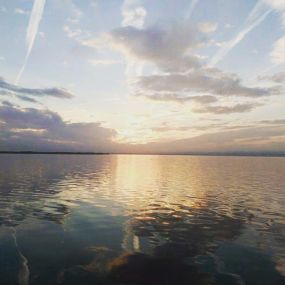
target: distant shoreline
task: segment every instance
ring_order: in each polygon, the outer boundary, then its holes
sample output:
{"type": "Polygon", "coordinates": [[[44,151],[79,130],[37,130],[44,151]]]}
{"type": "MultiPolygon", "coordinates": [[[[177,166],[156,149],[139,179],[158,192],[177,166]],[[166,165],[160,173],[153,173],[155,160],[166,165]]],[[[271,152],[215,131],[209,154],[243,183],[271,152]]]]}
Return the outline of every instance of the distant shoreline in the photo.
{"type": "Polygon", "coordinates": [[[49,155],[159,155],[188,156],[214,156],[219,157],[223,156],[244,157],[285,157],[285,153],[269,153],[258,152],[254,153],[244,152],[212,152],[190,153],[123,153],[125,152],[119,153],[112,153],[90,152],[72,152],[42,151],[0,151],[0,155],[3,154],[25,154],[34,155],[38,154],[49,155]]]}
{"type": "Polygon", "coordinates": [[[0,151],[0,154],[44,154],[61,155],[110,155],[110,153],[105,153],[87,152],[57,152],[39,151],[40,152],[34,151],[0,151]]]}

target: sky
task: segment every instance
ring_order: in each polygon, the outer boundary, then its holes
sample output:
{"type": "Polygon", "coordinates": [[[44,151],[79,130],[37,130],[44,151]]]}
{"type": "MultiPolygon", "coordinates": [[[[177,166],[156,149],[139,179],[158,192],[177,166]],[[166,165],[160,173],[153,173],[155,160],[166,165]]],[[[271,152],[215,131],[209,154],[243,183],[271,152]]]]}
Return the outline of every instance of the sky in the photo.
{"type": "Polygon", "coordinates": [[[127,152],[134,153],[234,152],[239,151],[285,152],[285,0],[36,0],[0,0],[0,150],[127,152]]]}

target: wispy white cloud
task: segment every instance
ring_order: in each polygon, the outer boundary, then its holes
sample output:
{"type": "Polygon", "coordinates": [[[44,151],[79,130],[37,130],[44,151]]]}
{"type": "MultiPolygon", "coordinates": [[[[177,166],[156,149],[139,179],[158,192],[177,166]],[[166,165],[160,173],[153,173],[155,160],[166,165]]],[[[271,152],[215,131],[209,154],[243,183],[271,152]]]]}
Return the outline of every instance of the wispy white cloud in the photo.
{"type": "Polygon", "coordinates": [[[281,72],[276,73],[272,75],[264,75],[258,76],[257,80],[266,80],[278,83],[285,83],[285,71],[281,71],[281,72]]]}
{"type": "Polygon", "coordinates": [[[98,65],[112,65],[120,63],[121,62],[117,60],[103,59],[92,59],[94,60],[90,60],[89,63],[95,66],[98,65]]]}
{"type": "Polygon", "coordinates": [[[43,32],[38,32],[38,34],[41,38],[45,38],[45,33],[43,32]]]}
{"type": "Polygon", "coordinates": [[[97,8],[98,3],[97,0],[91,0],[90,6],[94,8],[97,8]]]}
{"type": "Polygon", "coordinates": [[[2,13],[6,13],[7,12],[7,8],[3,6],[4,7],[0,7],[0,12],[2,13]]]}
{"type": "Polygon", "coordinates": [[[70,26],[66,25],[63,28],[63,30],[69,38],[79,41],[80,41],[80,39],[84,32],[79,28],[74,28],[73,30],[70,26]]]}
{"type": "Polygon", "coordinates": [[[218,115],[227,114],[237,113],[241,113],[248,112],[259,106],[261,106],[261,104],[257,103],[245,103],[241,104],[237,104],[230,106],[216,106],[210,105],[198,108],[194,108],[193,111],[193,112],[200,113],[210,113],[218,115]]]}
{"type": "Polygon", "coordinates": [[[26,15],[30,14],[29,13],[29,11],[24,10],[20,8],[15,8],[14,11],[15,14],[26,15]]]}
{"type": "Polygon", "coordinates": [[[45,4],[45,0],[35,0],[33,6],[26,34],[26,39],[27,51],[24,63],[17,76],[15,83],[17,84],[21,78],[22,75],[24,71],[30,55],[33,47],[38,30],[40,22],[42,18],[43,13],[45,4]]]}
{"type": "Polygon", "coordinates": [[[272,61],[275,64],[281,64],[285,62],[285,36],[283,36],[280,38],[274,43],[273,48],[273,49],[270,54],[272,61]]]}
{"type": "Polygon", "coordinates": [[[215,32],[217,30],[218,26],[218,24],[213,22],[202,22],[198,24],[198,28],[201,32],[206,34],[215,32]]]}
{"type": "Polygon", "coordinates": [[[268,5],[269,5],[275,10],[281,13],[284,27],[285,25],[285,1],[283,0],[265,0],[268,5]]]}
{"type": "Polygon", "coordinates": [[[237,45],[245,38],[245,36],[264,21],[268,15],[272,12],[273,8],[268,6],[264,0],[261,0],[257,2],[257,3],[251,11],[248,16],[245,22],[241,31],[230,40],[223,45],[213,57],[211,61],[210,62],[210,66],[214,66],[215,65],[222,60],[223,60],[226,55],[237,45]]]}
{"type": "MultiPolygon", "coordinates": [[[[143,29],[145,24],[145,19],[147,15],[147,12],[140,0],[124,0],[122,5],[121,8],[122,20],[122,24],[121,22],[122,27],[130,28],[143,29]]],[[[132,58],[126,58],[126,69],[125,71],[128,78],[138,75],[141,75],[143,69],[144,63],[137,60],[138,59],[132,58]]]]}
{"type": "MultiPolygon", "coordinates": [[[[284,51],[285,47],[285,35],[283,34],[274,44],[271,52],[270,55],[272,62],[275,66],[285,63],[285,55],[284,51]]],[[[282,21],[282,28],[285,29],[285,0],[266,0],[267,3],[277,12],[281,15],[282,21]]]]}
{"type": "Polygon", "coordinates": [[[79,24],[80,21],[83,15],[83,12],[79,9],[77,5],[76,5],[71,1],[69,2],[70,6],[70,16],[67,20],[69,23],[74,24],[79,24]]]}
{"type": "Polygon", "coordinates": [[[189,102],[195,102],[201,104],[206,104],[215,103],[219,100],[214,96],[208,95],[186,96],[182,96],[179,94],[172,93],[166,92],[162,93],[158,92],[157,93],[149,94],[145,92],[141,92],[134,95],[145,98],[149,100],[160,102],[171,102],[182,104],[189,102]]]}
{"type": "Polygon", "coordinates": [[[199,1],[200,0],[192,0],[192,1],[186,13],[186,18],[187,20],[190,19],[193,13],[193,12],[197,5],[199,1]]]}
{"type": "Polygon", "coordinates": [[[121,9],[123,19],[122,22],[122,26],[132,26],[137,28],[141,28],[144,26],[145,18],[147,14],[146,10],[145,9],[138,0],[124,0],[121,9]]]}

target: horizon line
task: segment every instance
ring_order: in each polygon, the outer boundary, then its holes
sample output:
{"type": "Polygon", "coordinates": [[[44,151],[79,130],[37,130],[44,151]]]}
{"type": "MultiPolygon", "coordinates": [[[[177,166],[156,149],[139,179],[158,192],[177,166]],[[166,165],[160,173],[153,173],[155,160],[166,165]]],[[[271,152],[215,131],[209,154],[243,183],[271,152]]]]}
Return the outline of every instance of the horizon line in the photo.
{"type": "Polygon", "coordinates": [[[156,153],[148,152],[144,152],[146,153],[140,152],[106,152],[74,151],[0,151],[0,154],[47,154],[56,155],[171,155],[184,156],[182,155],[189,156],[236,156],[269,157],[285,157],[285,152],[271,151],[237,151],[217,152],[213,151],[201,152],[177,152],[179,153],[171,152],[156,153]]]}

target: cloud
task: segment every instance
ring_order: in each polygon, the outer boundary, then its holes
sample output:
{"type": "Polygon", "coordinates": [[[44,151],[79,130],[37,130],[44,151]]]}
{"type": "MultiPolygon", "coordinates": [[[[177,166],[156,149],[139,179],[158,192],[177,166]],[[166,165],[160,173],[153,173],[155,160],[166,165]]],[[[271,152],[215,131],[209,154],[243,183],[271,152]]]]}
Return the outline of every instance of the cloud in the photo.
{"type": "MultiPolygon", "coordinates": [[[[209,42],[205,36],[197,27],[183,24],[170,22],[163,25],[156,25],[138,29],[135,27],[121,27],[110,32],[105,39],[111,47],[123,53],[127,59],[132,59],[149,63],[158,68],[158,73],[151,75],[140,75],[128,81],[132,83],[132,92],[136,95],[143,96],[150,100],[159,101],[178,102],[183,103],[191,101],[202,104],[210,104],[216,102],[215,96],[225,96],[248,97],[256,99],[263,97],[282,94],[279,86],[270,87],[254,87],[244,85],[239,77],[235,74],[224,72],[217,68],[208,68],[199,56],[195,54],[196,49],[207,46],[209,42]],[[206,96],[203,100],[202,96],[206,96]]],[[[200,109],[212,113],[222,113],[227,114],[235,112],[243,112],[250,111],[258,105],[254,103],[245,103],[240,105],[224,107],[211,106],[207,109],[200,109]]],[[[259,13],[253,11],[248,18],[255,23],[254,19],[260,19],[259,13]]],[[[99,48],[100,40],[93,42],[95,48],[99,48]]]]}
{"type": "Polygon", "coordinates": [[[202,69],[184,74],[168,74],[144,76],[139,77],[137,83],[139,87],[145,90],[150,91],[184,92],[191,92],[208,93],[220,96],[232,96],[253,97],[253,98],[272,95],[279,94],[279,89],[275,88],[245,87],[241,82],[239,78],[235,75],[222,72],[216,69],[202,69]]]}
{"type": "MultiPolygon", "coordinates": [[[[192,124],[188,126],[183,126],[171,125],[166,122],[164,122],[160,125],[155,127],[153,127],[150,129],[156,132],[162,132],[179,131],[183,131],[181,132],[193,130],[202,131],[210,131],[216,130],[214,131],[221,130],[219,131],[232,130],[238,130],[251,128],[256,126],[256,122],[255,124],[247,125],[241,125],[233,124],[226,122],[211,124],[197,124],[199,125],[192,124]]],[[[272,125],[276,125],[273,122],[272,125]]]]}
{"type": "MultiPolygon", "coordinates": [[[[145,19],[147,15],[147,12],[140,0],[123,0],[122,6],[121,7],[122,21],[121,26],[124,27],[134,27],[138,29],[142,29],[144,27],[145,23],[145,19]]],[[[135,75],[141,74],[142,70],[144,66],[144,63],[138,61],[131,58],[126,58],[126,63],[125,72],[128,77],[137,76],[135,75]]],[[[130,88],[129,84],[127,88],[130,88]]]]}
{"type": "Polygon", "coordinates": [[[280,64],[285,63],[285,36],[283,36],[274,43],[273,49],[270,54],[271,58],[272,58],[272,62],[275,64],[280,64]]]}
{"type": "MultiPolygon", "coordinates": [[[[285,57],[284,53],[285,45],[285,35],[281,37],[274,43],[273,48],[270,54],[272,61],[276,66],[285,62],[285,57]]],[[[285,1],[283,0],[266,0],[266,3],[281,15],[283,27],[283,30],[285,27],[285,1]]]]}
{"type": "Polygon", "coordinates": [[[44,32],[38,32],[38,34],[41,38],[45,38],[46,36],[44,32]]]}
{"type": "Polygon", "coordinates": [[[179,126],[171,125],[166,122],[164,122],[159,126],[153,127],[150,129],[156,132],[164,132],[179,131],[183,132],[192,130],[205,131],[209,130],[225,128],[225,129],[232,128],[242,128],[242,126],[236,126],[238,125],[232,126],[228,126],[224,123],[211,124],[203,125],[196,125],[192,124],[188,126],[179,126]]]}
{"type": "Polygon", "coordinates": [[[26,102],[34,103],[38,103],[38,101],[36,99],[29,97],[25,95],[20,95],[13,93],[15,92],[5,90],[0,88],[0,95],[10,97],[8,98],[14,97],[26,102]]]}
{"type": "Polygon", "coordinates": [[[83,30],[79,28],[75,27],[71,27],[68,25],[64,25],[63,30],[67,36],[69,38],[77,42],[82,45],[88,46],[88,45],[84,43],[89,39],[91,34],[90,33],[89,31],[83,30]]]}
{"type": "Polygon", "coordinates": [[[259,75],[258,80],[267,80],[272,81],[278,83],[285,83],[285,71],[284,71],[271,75],[264,76],[260,76],[259,75]]]}
{"type": "Polygon", "coordinates": [[[189,25],[170,23],[172,24],[159,25],[148,27],[143,29],[139,29],[134,27],[122,27],[114,30],[109,33],[108,41],[111,45],[111,47],[120,51],[128,58],[132,58],[156,64],[161,69],[166,72],[179,71],[185,71],[191,68],[196,68],[200,65],[198,56],[189,53],[190,51],[206,42],[206,38],[200,34],[189,25]]]}
{"type": "Polygon", "coordinates": [[[7,11],[8,11],[6,7],[2,6],[1,8],[0,6],[0,12],[3,13],[7,13],[7,11]]]}
{"type": "Polygon", "coordinates": [[[269,7],[265,4],[264,0],[259,0],[250,13],[247,18],[240,32],[236,35],[229,41],[223,44],[223,45],[213,57],[208,65],[213,66],[220,62],[232,49],[244,39],[246,35],[259,25],[259,24],[263,22],[266,17],[271,13],[272,9],[268,8],[269,7]]]}
{"type": "Polygon", "coordinates": [[[204,104],[209,103],[213,103],[218,101],[216,97],[208,95],[200,96],[182,96],[178,94],[168,93],[157,93],[149,95],[144,93],[139,93],[135,95],[137,96],[144,97],[144,98],[155,101],[166,102],[174,102],[179,103],[194,102],[204,104]]]}
{"type": "Polygon", "coordinates": [[[9,101],[3,100],[5,101],[1,101],[2,105],[5,106],[13,107],[15,105],[13,104],[9,101]]]}
{"type": "Polygon", "coordinates": [[[165,123],[160,126],[156,127],[152,127],[151,130],[157,132],[161,132],[178,131],[187,131],[191,129],[191,127],[185,126],[171,126],[166,123],[165,123]]]}
{"type": "Polygon", "coordinates": [[[112,65],[120,63],[121,62],[117,60],[103,59],[91,59],[93,60],[89,60],[89,63],[95,66],[98,65],[112,65]]]}
{"type": "Polygon", "coordinates": [[[63,30],[69,38],[76,39],[80,36],[82,35],[83,31],[80,29],[79,28],[73,29],[69,26],[68,25],[64,25],[63,30]]]}
{"type": "Polygon", "coordinates": [[[276,126],[252,126],[230,130],[221,130],[184,139],[176,139],[165,142],[154,142],[142,145],[130,145],[125,147],[129,152],[144,153],[178,153],[217,152],[217,153],[230,152],[285,152],[285,125],[278,125],[276,126]]]}
{"type": "Polygon", "coordinates": [[[218,24],[217,23],[209,22],[202,22],[198,24],[198,29],[203,33],[212,33],[216,31],[218,26],[218,24]]]}
{"type": "Polygon", "coordinates": [[[27,97],[29,96],[20,95],[16,95],[17,98],[23,101],[25,101],[31,103],[38,103],[38,101],[33,98],[27,97]]]}
{"type": "Polygon", "coordinates": [[[98,0],[91,0],[90,6],[93,8],[97,8],[98,2],[98,0]]]}
{"type": "Polygon", "coordinates": [[[74,4],[72,0],[68,2],[70,5],[70,14],[71,14],[69,18],[67,20],[69,23],[77,25],[80,21],[83,15],[83,12],[77,7],[78,6],[74,4]]]}
{"type": "Polygon", "coordinates": [[[147,14],[146,10],[144,8],[138,0],[124,0],[123,4],[121,8],[122,16],[123,18],[122,23],[122,27],[131,26],[138,28],[142,28],[144,26],[145,18],[147,14]]]}
{"type": "Polygon", "coordinates": [[[285,27],[285,1],[283,0],[265,0],[265,2],[278,12],[280,12],[282,16],[283,24],[285,27]]]}
{"type": "MultiPolygon", "coordinates": [[[[209,68],[200,56],[195,53],[197,49],[208,46],[211,42],[206,38],[205,31],[201,32],[197,26],[191,25],[181,22],[164,22],[164,24],[159,24],[141,28],[129,26],[117,28],[106,34],[100,38],[90,39],[82,43],[98,50],[107,45],[111,48],[120,52],[124,55],[127,61],[147,63],[152,67],[156,67],[156,71],[149,75],[136,74],[127,80],[131,87],[131,94],[156,101],[163,101],[184,103],[190,101],[202,104],[210,104],[216,102],[216,96],[222,96],[227,97],[231,96],[258,99],[264,97],[281,94],[281,86],[265,87],[246,86],[236,74],[225,72],[217,68],[209,68]]],[[[207,110],[213,113],[222,112],[225,114],[239,111],[240,112],[251,111],[258,104],[243,103],[246,105],[224,108],[219,108],[212,106],[207,110]]],[[[253,10],[248,17],[248,22],[256,24],[269,11],[268,6],[260,3],[253,10]]],[[[210,29],[215,29],[209,25],[210,29]]]]}
{"type": "Polygon", "coordinates": [[[26,66],[33,47],[38,30],[40,22],[42,18],[43,13],[45,4],[45,0],[35,0],[33,6],[26,34],[26,39],[27,51],[24,63],[18,74],[15,82],[18,84],[24,71],[26,66]]]}
{"type": "Polygon", "coordinates": [[[26,15],[30,14],[29,13],[29,11],[24,10],[20,8],[15,8],[14,11],[15,14],[26,15]]]}
{"type": "Polygon", "coordinates": [[[31,108],[21,108],[8,104],[0,106],[0,121],[4,123],[0,125],[1,138],[0,136],[0,150],[37,150],[94,151],[110,151],[112,148],[112,138],[117,134],[114,130],[102,127],[100,123],[69,123],[64,121],[57,113],[47,110],[42,110],[31,108]]]}
{"type": "Polygon", "coordinates": [[[72,123],[66,122],[56,113],[49,110],[45,110],[30,108],[21,108],[4,101],[0,107],[0,130],[1,134],[0,141],[0,150],[23,150],[46,151],[78,151],[119,152],[156,153],[202,152],[213,151],[223,152],[230,151],[285,151],[285,139],[284,135],[285,127],[285,119],[269,120],[259,121],[255,126],[229,126],[221,124],[206,126],[171,126],[164,124],[160,127],[151,128],[155,131],[186,131],[192,128],[199,130],[207,130],[215,128],[225,129],[181,140],[170,140],[167,142],[156,142],[144,144],[120,144],[113,141],[116,136],[116,131],[112,129],[103,127],[100,123],[72,123]]]}
{"type": "Polygon", "coordinates": [[[261,124],[276,125],[285,125],[285,119],[276,119],[274,120],[264,120],[258,122],[261,124]]]}
{"type": "Polygon", "coordinates": [[[192,0],[188,9],[187,8],[186,19],[188,20],[190,19],[193,13],[193,12],[197,5],[199,1],[200,0],[192,0]]]}
{"type": "Polygon", "coordinates": [[[200,108],[195,108],[194,107],[193,112],[200,113],[210,113],[219,115],[223,114],[242,113],[250,111],[255,108],[259,106],[260,106],[260,104],[254,103],[245,103],[241,104],[237,104],[232,106],[215,106],[211,105],[200,108]]]}
{"type": "Polygon", "coordinates": [[[2,78],[0,76],[0,93],[3,95],[12,95],[13,93],[21,99],[26,100],[33,100],[33,99],[26,97],[24,99],[23,95],[34,97],[43,97],[47,96],[59,98],[64,99],[69,99],[73,97],[73,95],[68,91],[64,89],[56,88],[28,88],[22,87],[9,83],[2,78]]]}

